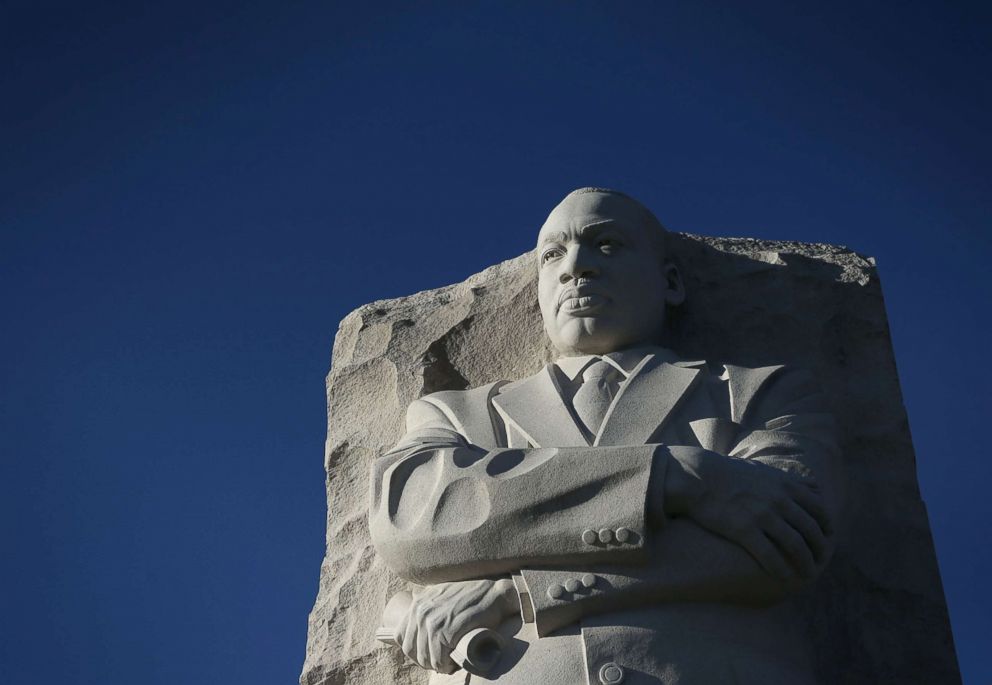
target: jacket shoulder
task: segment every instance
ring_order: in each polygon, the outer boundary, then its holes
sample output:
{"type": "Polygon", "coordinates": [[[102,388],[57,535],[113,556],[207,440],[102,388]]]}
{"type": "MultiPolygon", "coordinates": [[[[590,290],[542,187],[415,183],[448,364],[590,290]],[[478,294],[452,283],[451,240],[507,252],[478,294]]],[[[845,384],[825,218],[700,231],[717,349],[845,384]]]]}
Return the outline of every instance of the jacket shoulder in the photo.
{"type": "Polygon", "coordinates": [[[724,370],[728,383],[731,401],[732,420],[738,423],[745,423],[755,416],[767,413],[794,413],[808,405],[807,411],[820,404],[821,397],[818,384],[812,374],[806,369],[798,366],[776,365],[757,367],[747,367],[735,365],[725,365],[724,370]]]}
{"type": "Polygon", "coordinates": [[[407,430],[411,431],[429,424],[437,425],[444,422],[467,439],[470,444],[491,449],[499,446],[499,435],[502,430],[496,421],[490,400],[506,382],[498,381],[467,390],[440,391],[430,394],[412,402],[407,412],[407,430]]]}

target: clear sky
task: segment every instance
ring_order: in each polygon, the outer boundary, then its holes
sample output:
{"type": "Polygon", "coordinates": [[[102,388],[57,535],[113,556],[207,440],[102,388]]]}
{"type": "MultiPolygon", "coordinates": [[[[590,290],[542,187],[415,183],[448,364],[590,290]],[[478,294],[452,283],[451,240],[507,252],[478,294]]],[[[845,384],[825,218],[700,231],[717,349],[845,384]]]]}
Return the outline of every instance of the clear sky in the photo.
{"type": "Polygon", "coordinates": [[[530,248],[546,212],[568,189],[591,184],[622,188],[647,203],[672,230],[844,244],[878,259],[899,367],[965,683],[992,683],[992,569],[989,447],[976,441],[989,427],[990,200],[990,12],[988,3],[920,2],[447,3],[179,2],[0,3],[0,291],[6,326],[0,341],[0,524],[3,536],[0,679],[4,684],[166,685],[294,683],[302,666],[308,612],[316,594],[324,537],[324,381],[337,322],[359,304],[454,282],[530,248]]]}

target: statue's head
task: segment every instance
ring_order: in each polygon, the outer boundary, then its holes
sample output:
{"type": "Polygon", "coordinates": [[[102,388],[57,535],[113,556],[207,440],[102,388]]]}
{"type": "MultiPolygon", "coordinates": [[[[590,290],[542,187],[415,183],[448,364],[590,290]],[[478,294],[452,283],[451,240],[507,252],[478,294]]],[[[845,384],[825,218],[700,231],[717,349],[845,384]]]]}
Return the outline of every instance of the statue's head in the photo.
{"type": "Polygon", "coordinates": [[[660,342],[665,323],[667,307],[680,304],[684,299],[684,287],[678,270],[667,254],[667,232],[648,209],[632,198],[617,191],[595,188],[581,188],[570,193],[551,212],[538,236],[539,302],[547,334],[562,356],[600,354],[660,342]]]}

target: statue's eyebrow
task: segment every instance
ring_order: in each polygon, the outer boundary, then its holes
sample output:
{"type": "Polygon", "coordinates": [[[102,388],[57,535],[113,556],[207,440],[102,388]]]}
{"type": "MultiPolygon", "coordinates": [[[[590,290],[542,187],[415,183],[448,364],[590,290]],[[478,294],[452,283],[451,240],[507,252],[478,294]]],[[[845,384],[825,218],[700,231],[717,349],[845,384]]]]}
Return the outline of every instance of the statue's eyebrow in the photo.
{"type": "MultiPolygon", "coordinates": [[[[596,221],[576,227],[572,227],[579,239],[588,239],[594,236],[603,230],[620,226],[616,220],[607,218],[596,221]]],[[[561,243],[569,241],[569,235],[564,230],[546,235],[542,240],[541,244],[552,242],[557,242],[561,243]]]]}
{"type": "Polygon", "coordinates": [[[619,225],[614,219],[603,219],[598,221],[592,222],[579,227],[576,232],[580,238],[585,239],[593,237],[603,230],[619,225]]]}
{"type": "Polygon", "coordinates": [[[552,242],[566,242],[568,238],[567,234],[563,231],[558,231],[560,232],[552,233],[547,235],[542,239],[541,244],[552,242]]]}

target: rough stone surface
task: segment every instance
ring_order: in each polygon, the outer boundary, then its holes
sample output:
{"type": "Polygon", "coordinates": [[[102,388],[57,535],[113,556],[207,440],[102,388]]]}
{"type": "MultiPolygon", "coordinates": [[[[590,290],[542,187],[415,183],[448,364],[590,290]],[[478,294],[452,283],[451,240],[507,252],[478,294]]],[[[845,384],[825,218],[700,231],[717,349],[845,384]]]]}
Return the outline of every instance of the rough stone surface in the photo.
{"type": "MultiPolygon", "coordinates": [[[[960,683],[945,602],[924,504],[920,497],[907,417],[903,408],[880,285],[872,260],[832,245],[677,235],[678,258],[687,281],[688,299],[674,319],[667,345],[686,357],[754,366],[782,363],[804,366],[818,375],[838,422],[847,473],[848,504],[840,544],[828,569],[803,599],[821,683],[960,683]]],[[[400,438],[406,406],[416,397],[442,389],[464,389],[499,379],[517,379],[533,373],[553,357],[543,332],[536,296],[536,257],[530,253],[482,271],[460,284],[361,307],[342,320],[334,344],[331,373],[327,377],[328,433],[325,456],[328,501],[327,544],[316,602],[310,618],[302,685],[425,684],[428,673],[405,663],[400,652],[375,641],[374,632],[387,599],[405,586],[373,555],[367,524],[369,462],[400,438]]]]}

